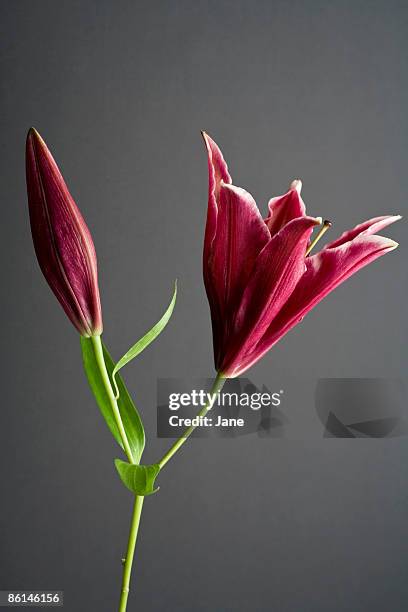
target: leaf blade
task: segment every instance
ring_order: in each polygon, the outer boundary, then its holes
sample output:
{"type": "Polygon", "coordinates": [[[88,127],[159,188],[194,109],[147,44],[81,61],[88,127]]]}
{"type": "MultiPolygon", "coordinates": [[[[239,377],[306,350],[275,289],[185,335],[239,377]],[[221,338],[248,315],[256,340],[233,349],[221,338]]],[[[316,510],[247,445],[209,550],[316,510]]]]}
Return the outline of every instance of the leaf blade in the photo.
{"type": "Polygon", "coordinates": [[[116,382],[116,377],[119,370],[136,357],[155,340],[158,335],[164,330],[172,315],[176,301],[177,295],[177,282],[176,280],[172,299],[167,309],[159,321],[141,338],[128,350],[116,364],[112,372],[112,378],[115,389],[115,394],[116,400],[120,395],[120,391],[116,382]]]}
{"type": "Polygon", "coordinates": [[[144,496],[148,496],[157,492],[160,488],[153,488],[156,477],[160,471],[160,467],[158,464],[148,465],[133,465],[116,458],[114,462],[118,473],[123,483],[129,490],[137,495],[144,496]]]}
{"type": "MultiPolygon", "coordinates": [[[[102,415],[108,427],[119,446],[123,449],[122,439],[118,430],[108,395],[105,388],[97,363],[91,338],[80,337],[84,367],[88,381],[102,415]]],[[[131,397],[120,375],[119,374],[117,382],[120,393],[118,401],[118,406],[132,453],[132,457],[135,463],[139,463],[145,446],[145,434],[143,424],[141,418],[131,397]]],[[[102,341],[105,362],[109,377],[112,383],[112,375],[114,363],[104,343],[102,341]]]]}

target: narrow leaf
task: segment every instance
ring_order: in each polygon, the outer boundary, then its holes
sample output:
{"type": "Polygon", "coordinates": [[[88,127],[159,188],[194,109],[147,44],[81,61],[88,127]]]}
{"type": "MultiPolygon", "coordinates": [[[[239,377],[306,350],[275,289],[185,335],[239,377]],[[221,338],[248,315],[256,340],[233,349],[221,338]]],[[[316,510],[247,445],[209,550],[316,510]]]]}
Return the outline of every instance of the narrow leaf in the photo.
{"type": "Polygon", "coordinates": [[[142,352],[145,348],[151,344],[154,340],[163,330],[166,326],[173,312],[177,295],[177,282],[176,282],[172,299],[166,311],[160,320],[140,339],[133,345],[117,363],[113,369],[112,376],[116,394],[116,398],[118,398],[120,393],[119,385],[116,382],[116,376],[118,371],[142,352]]]}
{"type": "Polygon", "coordinates": [[[148,465],[133,465],[116,458],[115,465],[119,475],[123,483],[129,490],[138,495],[143,496],[147,496],[157,492],[159,488],[154,489],[154,482],[160,470],[160,466],[158,464],[148,465]]]}
{"type": "MultiPolygon", "coordinates": [[[[116,441],[123,448],[121,437],[117,428],[116,423],[109,399],[105,389],[96,359],[92,342],[90,338],[81,337],[81,344],[83,360],[87,378],[103,417],[116,441]]],[[[145,434],[142,422],[139,414],[130,396],[120,375],[117,375],[117,383],[120,394],[118,401],[118,406],[129,443],[134,461],[139,463],[145,444],[145,434]]],[[[105,345],[103,344],[104,357],[109,376],[112,382],[112,375],[114,363],[105,345]]]]}

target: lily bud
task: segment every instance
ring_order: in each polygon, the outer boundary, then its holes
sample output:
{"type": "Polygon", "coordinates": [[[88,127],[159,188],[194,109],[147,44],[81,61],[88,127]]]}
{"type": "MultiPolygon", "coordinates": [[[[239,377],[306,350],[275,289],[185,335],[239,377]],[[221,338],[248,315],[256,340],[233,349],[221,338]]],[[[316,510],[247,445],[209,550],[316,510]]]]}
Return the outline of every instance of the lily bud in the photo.
{"type": "Polygon", "coordinates": [[[32,128],[28,132],[26,146],[26,174],[28,201],[32,236],[38,261],[45,278],[70,320],[81,335],[86,337],[102,334],[103,325],[97,276],[97,263],[94,245],[88,228],[66,185],[57,165],[45,143],[36,130],[32,128]]]}

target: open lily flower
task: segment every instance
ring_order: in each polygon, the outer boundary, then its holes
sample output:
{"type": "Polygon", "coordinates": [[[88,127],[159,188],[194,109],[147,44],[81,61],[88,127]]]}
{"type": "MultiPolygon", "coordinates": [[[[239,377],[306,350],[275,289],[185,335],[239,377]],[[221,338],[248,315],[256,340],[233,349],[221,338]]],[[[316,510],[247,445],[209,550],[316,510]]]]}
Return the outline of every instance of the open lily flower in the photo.
{"type": "MultiPolygon", "coordinates": [[[[274,344],[306,315],[314,306],[341,283],[361,268],[398,246],[395,241],[374,234],[402,217],[398,215],[390,215],[373,218],[348,231],[314,255],[308,255],[316,240],[310,241],[313,229],[322,223],[322,219],[307,216],[301,194],[301,180],[293,181],[287,193],[270,200],[268,217],[263,219],[252,196],[244,190],[233,185],[226,163],[218,146],[207,134],[203,133],[208,155],[209,179],[208,210],[204,244],[203,267],[205,287],[210,305],[213,331],[215,364],[217,371],[226,377],[237,377],[260,359],[274,344]]],[[[331,225],[326,221],[318,235],[331,225]]]]}
{"type": "Polygon", "coordinates": [[[31,128],[28,133],[26,145],[26,177],[31,229],[35,250],[40,267],[50,287],[56,296],[70,320],[82,336],[100,335],[102,331],[102,318],[97,275],[97,262],[93,240],[86,224],[66,185],[57,165],[45,143],[36,130],[31,128]]]}

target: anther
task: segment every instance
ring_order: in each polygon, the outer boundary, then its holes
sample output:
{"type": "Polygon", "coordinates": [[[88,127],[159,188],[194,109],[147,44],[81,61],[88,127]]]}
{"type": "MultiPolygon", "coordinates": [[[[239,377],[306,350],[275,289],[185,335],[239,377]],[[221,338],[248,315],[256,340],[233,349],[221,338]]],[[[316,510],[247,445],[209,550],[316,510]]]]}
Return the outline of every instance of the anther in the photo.
{"type": "Polygon", "coordinates": [[[326,232],[331,226],[332,224],[329,220],[325,220],[320,228],[320,229],[316,236],[312,241],[307,248],[305,255],[308,256],[309,254],[317,243],[326,232]]]}

